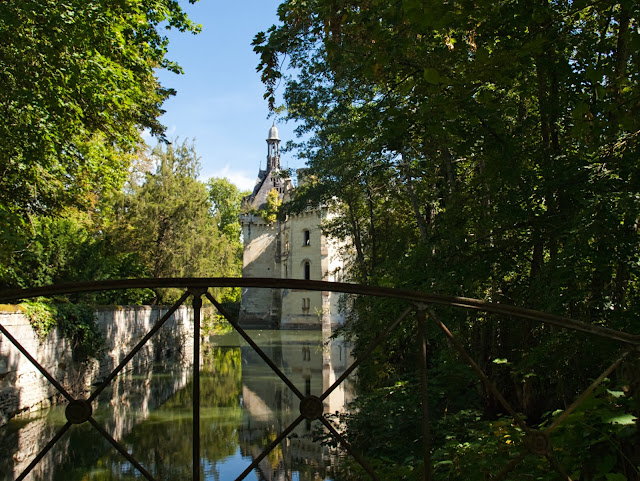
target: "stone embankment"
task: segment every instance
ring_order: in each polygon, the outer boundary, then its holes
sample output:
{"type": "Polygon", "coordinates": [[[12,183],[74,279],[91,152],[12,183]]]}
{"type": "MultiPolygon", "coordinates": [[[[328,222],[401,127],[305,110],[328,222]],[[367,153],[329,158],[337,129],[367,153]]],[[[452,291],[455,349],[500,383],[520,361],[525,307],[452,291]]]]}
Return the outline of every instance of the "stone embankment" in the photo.
{"type": "MultiPolygon", "coordinates": [[[[87,397],[93,387],[106,377],[129,353],[167,310],[160,307],[136,306],[96,310],[99,328],[104,333],[105,343],[103,354],[99,359],[77,360],[69,343],[56,328],[43,340],[39,339],[23,312],[0,312],[0,322],[19,343],[74,397],[87,397]]],[[[23,354],[4,336],[0,333],[0,427],[16,415],[37,410],[58,402],[62,399],[59,393],[23,354]]],[[[139,372],[145,366],[162,359],[181,357],[189,364],[192,359],[193,334],[192,311],[183,305],[130,361],[121,375],[134,371],[139,372]]]]}

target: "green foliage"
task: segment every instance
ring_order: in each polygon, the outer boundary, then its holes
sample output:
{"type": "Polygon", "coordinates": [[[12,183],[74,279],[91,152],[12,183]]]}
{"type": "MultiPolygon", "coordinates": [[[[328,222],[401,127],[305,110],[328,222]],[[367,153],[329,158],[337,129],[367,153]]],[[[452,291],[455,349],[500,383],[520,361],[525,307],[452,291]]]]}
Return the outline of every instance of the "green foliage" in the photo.
{"type": "Polygon", "coordinates": [[[267,195],[265,206],[258,210],[258,215],[262,216],[269,224],[273,223],[276,221],[280,207],[282,202],[276,189],[271,189],[267,195]]]}
{"type": "MultiPolygon", "coordinates": [[[[619,391],[610,391],[601,386],[594,395],[569,416],[551,436],[553,454],[573,479],[591,480],[636,479],[639,474],[631,459],[635,456],[633,446],[637,444],[638,430],[633,416],[629,414],[634,400],[619,391]]],[[[510,459],[514,458],[525,446],[525,434],[506,417],[488,421],[477,411],[462,410],[443,419],[441,427],[448,429],[445,441],[434,453],[435,479],[486,479],[487,474],[495,474],[503,469],[510,459]]],[[[544,459],[530,454],[512,475],[516,479],[531,477],[549,481],[557,479],[558,474],[544,459]]],[[[544,426],[563,412],[558,410],[541,425],[544,426]]]]}
{"type": "Polygon", "coordinates": [[[231,239],[240,239],[241,229],[239,221],[240,210],[243,197],[247,196],[251,193],[247,191],[241,191],[226,178],[210,178],[207,182],[207,188],[212,206],[212,214],[218,221],[218,229],[226,234],[231,239]]]}
{"type": "Polygon", "coordinates": [[[159,85],[153,69],[160,68],[180,73],[180,68],[166,58],[168,41],[159,31],[162,25],[196,33],[200,27],[191,23],[175,0],[158,0],[112,4],[74,0],[62,3],[51,0],[3,1],[0,10],[0,56],[3,60],[0,70],[0,103],[5,119],[0,130],[3,140],[0,150],[0,164],[3,174],[0,180],[0,203],[17,217],[39,212],[54,213],[61,207],[72,205],[87,205],[89,194],[120,185],[128,163],[127,156],[141,142],[140,131],[146,127],[155,135],[162,135],[164,128],[157,119],[162,113],[161,105],[174,91],[159,85]]]}
{"type": "MultiPolygon", "coordinates": [[[[353,281],[392,287],[402,287],[532,308],[639,334],[640,243],[637,228],[640,188],[640,7],[636,2],[285,1],[279,7],[279,23],[254,39],[260,69],[272,107],[287,112],[304,140],[297,145],[298,155],[307,161],[310,182],[300,189],[293,209],[303,209],[307,202],[329,202],[339,214],[325,227],[329,235],[351,242],[353,281]],[[275,106],[275,87],[284,83],[284,106],[275,106]]],[[[471,314],[442,308],[437,312],[516,410],[523,413],[533,425],[543,421],[545,413],[567,406],[618,353],[619,345],[567,333],[534,322],[471,314]]],[[[363,394],[377,400],[363,403],[361,412],[347,422],[361,429],[363,447],[375,426],[357,424],[371,417],[397,421],[400,408],[383,396],[398,384],[415,402],[415,326],[402,326],[358,373],[363,394]]],[[[487,390],[470,381],[454,360],[446,367],[459,372],[446,384],[438,363],[449,348],[442,338],[429,334],[430,373],[452,395],[432,400],[436,420],[450,419],[466,408],[453,404],[444,412],[442,406],[472,388],[471,411],[480,413],[474,438],[462,437],[456,444],[470,443],[469,451],[487,450],[484,460],[472,457],[454,468],[471,471],[494,457],[508,459],[506,442],[490,441],[484,432],[504,411],[487,390]]],[[[356,357],[401,308],[355,299],[355,314],[345,331],[356,343],[356,357]]],[[[620,456],[607,474],[633,477],[620,456]]],[[[374,441],[401,470],[412,465],[384,449],[384,439],[374,441]]],[[[407,439],[401,430],[389,429],[389,439],[407,439]]],[[[456,454],[439,459],[441,473],[456,454]]],[[[604,479],[595,469],[582,479],[604,479]]],[[[627,455],[637,465],[638,453],[627,455]]],[[[632,442],[619,440],[627,451],[632,442]]]]}
{"type": "MultiPolygon", "coordinates": [[[[209,276],[236,276],[240,274],[241,254],[240,232],[233,223],[220,227],[220,216],[212,207],[210,193],[205,184],[197,179],[200,167],[193,143],[177,143],[163,148],[159,146],[148,155],[140,153],[125,189],[118,193],[100,199],[94,210],[86,211],[69,207],[55,216],[35,213],[11,241],[10,249],[0,251],[0,286],[7,288],[40,286],[66,282],[148,277],[209,276]]],[[[180,294],[177,290],[153,290],[146,289],[108,292],[83,295],[82,301],[100,304],[136,304],[166,302],[176,299],[180,294]]],[[[239,289],[228,289],[217,293],[224,302],[233,302],[239,298],[239,289]]],[[[235,187],[227,183],[225,192],[230,193],[235,189],[237,198],[241,195],[235,187]]],[[[212,179],[209,185],[225,184],[212,179]]],[[[226,219],[233,218],[233,212],[227,212],[226,219]]]]}
{"type": "MultiPolygon", "coordinates": [[[[141,275],[141,263],[126,253],[114,253],[105,234],[110,224],[114,201],[126,180],[129,167],[141,153],[143,143],[140,134],[145,128],[163,139],[164,128],[157,119],[163,112],[161,105],[174,91],[159,84],[154,71],[159,68],[179,73],[181,67],[166,58],[168,42],[161,29],[174,28],[184,32],[198,33],[200,27],[192,23],[176,0],[156,0],[111,4],[100,2],[36,0],[10,1],[0,4],[0,103],[5,121],[0,128],[3,140],[0,150],[0,288],[30,287],[60,282],[141,275]]],[[[132,296],[140,301],[149,298],[144,293],[132,296]]]]}
{"type": "MultiPolygon", "coordinates": [[[[153,277],[186,277],[237,276],[240,271],[240,254],[239,233],[235,239],[219,229],[218,218],[214,215],[209,192],[205,184],[197,179],[200,167],[193,143],[175,141],[164,148],[157,146],[150,156],[156,164],[155,172],[147,172],[141,184],[131,183],[114,211],[116,219],[107,234],[112,251],[121,255],[134,254],[148,276],[153,277]]],[[[181,293],[176,290],[156,290],[153,302],[168,302],[177,298],[181,293]]]]}
{"type": "Polygon", "coordinates": [[[343,214],[332,223],[330,233],[352,239],[356,255],[352,271],[358,280],[456,293],[532,307],[594,321],[600,316],[629,328],[616,313],[636,306],[638,241],[634,222],[637,203],[638,116],[638,53],[629,48],[640,40],[636,27],[638,7],[630,3],[589,5],[562,3],[534,7],[527,4],[441,6],[422,2],[319,2],[286,1],[278,8],[281,24],[257,36],[254,42],[269,97],[281,76],[281,57],[286,55],[296,73],[285,82],[284,102],[288,117],[301,123],[299,131],[310,135],[297,147],[317,181],[306,190],[307,199],[335,199],[343,214]]]}
{"type": "Polygon", "coordinates": [[[93,308],[85,304],[52,302],[48,301],[30,301],[20,305],[28,317],[33,328],[41,339],[46,338],[53,329],[57,327],[65,339],[70,341],[75,354],[81,357],[95,357],[99,355],[104,345],[103,335],[98,329],[93,308]]]}
{"type": "Polygon", "coordinates": [[[54,318],[53,308],[49,304],[38,301],[29,301],[21,304],[21,307],[29,319],[31,325],[42,340],[52,331],[56,324],[56,320],[54,318]]]}
{"type": "MultiPolygon", "coordinates": [[[[214,473],[221,470],[222,462],[237,453],[241,445],[241,432],[237,427],[242,425],[243,411],[239,403],[242,392],[241,348],[225,348],[213,347],[203,350],[203,362],[200,377],[201,456],[209,462],[214,473]]],[[[189,383],[157,409],[152,410],[144,420],[136,425],[132,431],[122,438],[122,443],[128,446],[132,456],[145,466],[156,479],[187,479],[192,476],[191,461],[193,449],[192,441],[193,417],[193,384],[189,383]]],[[[65,479],[77,480],[90,479],[115,479],[130,475],[130,463],[116,451],[105,446],[97,465],[88,475],[86,470],[76,469],[77,463],[68,467],[69,474],[65,479]]],[[[93,461],[95,457],[95,446],[91,456],[87,457],[93,461]]],[[[162,374],[162,381],[166,382],[166,374],[162,374]]],[[[208,474],[209,470],[201,472],[208,474]]]]}
{"type": "MultiPolygon", "coordinates": [[[[612,381],[606,380],[604,384],[598,388],[594,394],[573,412],[551,437],[551,442],[558,447],[557,456],[564,466],[571,466],[571,476],[577,479],[611,480],[622,479],[637,479],[640,475],[638,463],[638,446],[640,442],[640,432],[638,425],[637,398],[629,395],[627,386],[620,390],[612,381]]],[[[558,411],[552,414],[551,420],[560,415],[563,411],[558,411]]]]}
{"type": "MultiPolygon", "coordinates": [[[[201,325],[201,331],[204,336],[211,336],[225,334],[229,333],[233,331],[233,326],[227,321],[225,317],[218,313],[214,307],[203,309],[201,325]]],[[[239,309],[239,301],[234,302],[222,302],[226,312],[238,313],[239,309]]]]}

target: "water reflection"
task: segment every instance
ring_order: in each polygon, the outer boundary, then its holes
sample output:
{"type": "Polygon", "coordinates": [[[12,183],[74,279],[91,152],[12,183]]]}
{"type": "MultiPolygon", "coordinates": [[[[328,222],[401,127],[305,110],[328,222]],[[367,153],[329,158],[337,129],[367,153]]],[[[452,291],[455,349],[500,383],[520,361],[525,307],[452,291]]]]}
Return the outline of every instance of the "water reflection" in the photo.
{"type": "MultiPolygon", "coordinates": [[[[200,388],[202,479],[216,481],[234,480],[299,414],[299,400],[252,349],[235,333],[215,338],[203,345],[200,388]]],[[[159,480],[182,480],[191,478],[192,442],[192,386],[188,366],[155,366],[145,374],[120,380],[113,388],[109,399],[103,396],[93,416],[144,466],[159,480]]],[[[326,345],[321,331],[250,331],[251,335],[303,394],[321,395],[350,364],[345,344],[339,340],[326,345]]],[[[135,469],[88,425],[72,427],[30,479],[120,481],[140,478],[135,469]]],[[[261,481],[306,481],[329,480],[329,453],[313,440],[314,425],[303,421],[290,436],[268,455],[246,479],[261,481]]],[[[63,407],[55,407],[35,418],[12,421],[6,429],[0,429],[0,473],[21,472],[20,468],[10,469],[16,458],[23,469],[37,452],[28,452],[25,439],[36,436],[46,442],[64,422],[63,407]]],[[[325,402],[325,413],[341,410],[350,399],[353,388],[348,383],[335,390],[325,402]]]]}
{"type": "MultiPolygon", "coordinates": [[[[135,426],[144,420],[159,406],[184,387],[188,379],[187,367],[176,363],[159,363],[148,365],[146,371],[138,374],[132,371],[122,373],[110,387],[106,389],[94,404],[94,418],[117,440],[133,430],[135,426]]],[[[61,405],[13,420],[0,430],[0,477],[3,481],[15,479],[29,464],[34,457],[66,422],[63,405],[61,405]]],[[[81,479],[88,466],[96,465],[101,457],[113,448],[88,424],[73,426],[58,442],[33,470],[28,479],[37,480],[66,480],[81,479]]]]}

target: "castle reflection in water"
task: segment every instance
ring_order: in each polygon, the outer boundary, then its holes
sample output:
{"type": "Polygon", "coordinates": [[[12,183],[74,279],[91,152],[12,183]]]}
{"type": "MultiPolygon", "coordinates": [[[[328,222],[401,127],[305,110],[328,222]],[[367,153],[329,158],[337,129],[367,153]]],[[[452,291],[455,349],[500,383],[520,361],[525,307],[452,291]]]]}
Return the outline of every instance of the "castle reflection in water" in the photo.
{"type": "MultiPolygon", "coordinates": [[[[203,344],[200,391],[202,479],[214,481],[234,480],[299,414],[299,399],[271,370],[253,349],[236,333],[213,337],[203,344]]],[[[133,456],[159,480],[182,480],[191,478],[192,396],[191,366],[186,362],[169,366],[150,365],[143,372],[118,375],[113,386],[94,406],[94,418],[119,440],[133,456]]],[[[329,340],[327,332],[319,330],[296,331],[288,330],[249,331],[252,338],[296,386],[301,393],[319,396],[342,374],[352,361],[346,344],[338,339],[329,340]]],[[[135,469],[88,425],[73,426],[27,479],[40,480],[126,480],[135,478],[135,469]]],[[[330,479],[331,453],[314,439],[314,432],[321,428],[320,424],[303,421],[280,445],[264,458],[246,479],[260,481],[313,481],[330,479]]],[[[64,422],[64,406],[55,406],[34,416],[12,421],[0,431],[0,481],[14,479],[40,448],[64,422]]],[[[325,400],[324,413],[341,412],[353,397],[354,382],[349,378],[325,400]]]]}
{"type": "MultiPolygon", "coordinates": [[[[262,331],[257,333],[256,342],[294,384],[302,394],[319,396],[335,382],[352,362],[349,349],[344,341],[337,339],[328,340],[320,331],[283,331],[262,331]]],[[[282,381],[274,376],[271,370],[250,346],[241,347],[242,357],[242,402],[244,409],[244,420],[241,433],[242,445],[250,448],[247,455],[253,459],[260,453],[263,445],[256,441],[267,432],[277,435],[299,416],[299,399],[282,381]]],[[[282,455],[264,459],[257,470],[258,480],[290,481],[292,472],[298,471],[300,480],[325,479],[331,461],[327,449],[314,439],[314,431],[321,429],[321,424],[303,420],[278,449],[282,455]],[[271,464],[277,458],[278,463],[271,464]]],[[[355,394],[353,380],[349,377],[324,401],[324,413],[343,412],[355,394]]]]}

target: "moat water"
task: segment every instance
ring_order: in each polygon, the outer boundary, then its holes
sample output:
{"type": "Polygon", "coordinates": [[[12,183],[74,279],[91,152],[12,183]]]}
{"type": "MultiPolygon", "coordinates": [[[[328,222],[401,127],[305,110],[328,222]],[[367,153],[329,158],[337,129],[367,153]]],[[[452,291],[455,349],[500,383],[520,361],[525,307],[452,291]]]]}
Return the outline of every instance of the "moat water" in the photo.
{"type": "MultiPolygon", "coordinates": [[[[213,337],[202,346],[202,360],[200,379],[200,405],[201,479],[213,481],[235,480],[271,442],[299,415],[299,400],[252,349],[235,333],[213,337]]],[[[93,418],[116,439],[158,480],[184,480],[192,478],[192,368],[178,362],[149,365],[144,372],[121,374],[94,404],[93,418]]],[[[328,341],[321,331],[249,331],[250,335],[303,394],[319,395],[337,379],[352,361],[345,343],[339,340],[328,341]]],[[[141,474],[90,425],[86,423],[70,428],[27,478],[32,480],[101,481],[144,479],[141,474]]],[[[303,422],[244,479],[262,481],[307,481],[330,480],[331,452],[314,439],[314,433],[321,431],[320,423],[303,422]]],[[[13,420],[0,430],[0,481],[15,479],[59,428],[65,424],[64,404],[13,420]]],[[[353,384],[348,380],[325,401],[325,413],[344,410],[353,395],[353,384]]]]}

